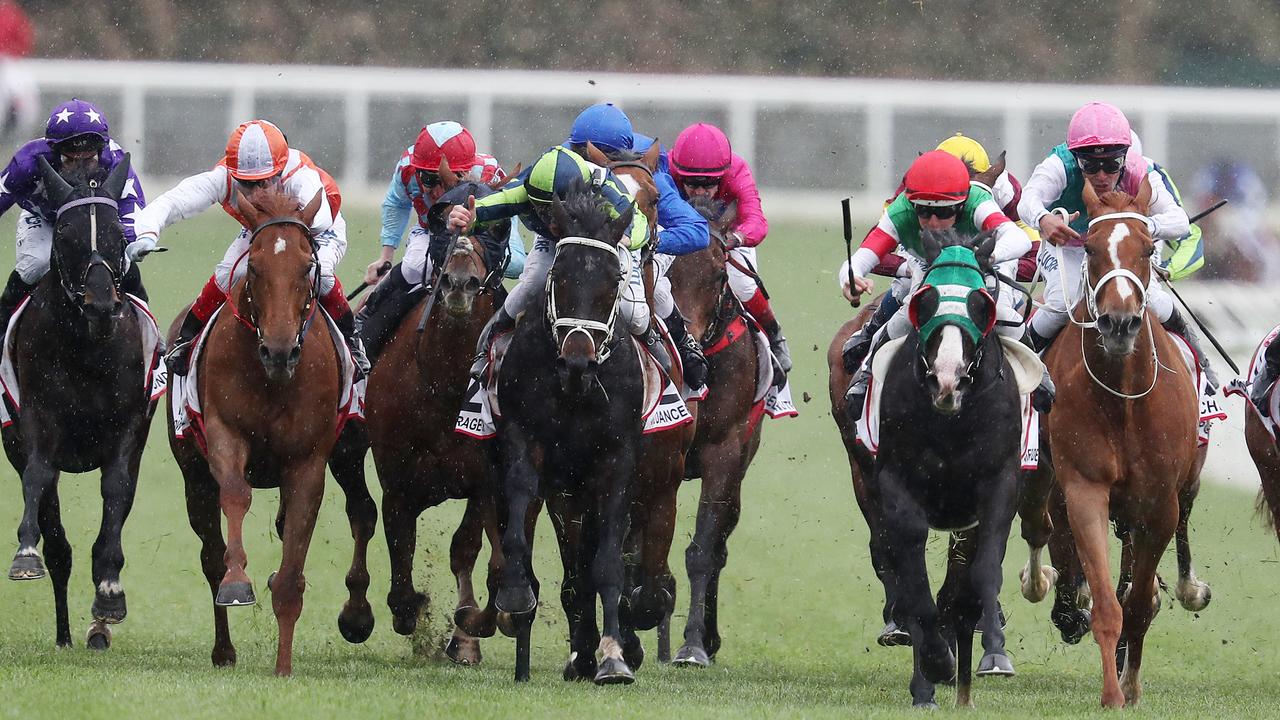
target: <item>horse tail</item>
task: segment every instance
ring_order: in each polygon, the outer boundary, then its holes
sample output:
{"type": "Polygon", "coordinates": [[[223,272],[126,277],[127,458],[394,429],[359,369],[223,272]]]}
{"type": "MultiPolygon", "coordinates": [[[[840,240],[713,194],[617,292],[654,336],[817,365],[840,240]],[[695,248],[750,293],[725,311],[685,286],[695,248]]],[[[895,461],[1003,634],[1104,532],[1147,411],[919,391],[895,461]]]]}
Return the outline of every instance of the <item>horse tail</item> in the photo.
{"type": "Polygon", "coordinates": [[[1255,499],[1254,508],[1255,515],[1259,516],[1264,525],[1273,532],[1276,532],[1276,526],[1274,513],[1266,495],[1265,490],[1260,489],[1255,499]]]}

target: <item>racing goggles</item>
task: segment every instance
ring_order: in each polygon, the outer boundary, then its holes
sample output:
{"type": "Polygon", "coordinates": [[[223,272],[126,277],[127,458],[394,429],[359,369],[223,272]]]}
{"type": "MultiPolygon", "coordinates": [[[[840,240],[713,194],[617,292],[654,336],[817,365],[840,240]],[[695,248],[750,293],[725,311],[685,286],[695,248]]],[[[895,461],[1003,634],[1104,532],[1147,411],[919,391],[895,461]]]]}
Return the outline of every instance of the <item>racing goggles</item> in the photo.
{"type": "Polygon", "coordinates": [[[419,182],[424,189],[431,189],[440,185],[441,181],[440,176],[438,172],[427,170],[418,170],[416,174],[419,182]]]}
{"type": "Polygon", "coordinates": [[[1123,154],[1107,157],[1089,157],[1077,156],[1076,160],[1079,167],[1084,174],[1089,175],[1099,173],[1114,174],[1119,173],[1124,164],[1125,156],[1123,154]]]}
{"type": "Polygon", "coordinates": [[[715,177],[696,176],[685,179],[683,184],[688,187],[703,189],[707,189],[717,187],[721,182],[721,178],[715,177]]]}
{"type": "Polygon", "coordinates": [[[925,205],[913,203],[913,208],[918,218],[936,217],[943,220],[952,218],[957,216],[963,204],[961,203],[946,205],[925,205]]]}

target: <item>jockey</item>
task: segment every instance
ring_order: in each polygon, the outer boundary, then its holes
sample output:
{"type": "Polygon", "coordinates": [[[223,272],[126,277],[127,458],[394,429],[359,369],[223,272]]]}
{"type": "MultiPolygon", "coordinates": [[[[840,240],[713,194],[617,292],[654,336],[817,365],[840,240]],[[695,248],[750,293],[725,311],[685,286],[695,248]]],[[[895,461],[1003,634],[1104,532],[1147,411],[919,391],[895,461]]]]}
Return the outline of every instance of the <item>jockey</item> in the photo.
{"type": "MultiPolygon", "coordinates": [[[[609,215],[615,218],[633,208],[633,199],[623,189],[622,183],[609,171],[603,173],[563,146],[554,146],[525,171],[510,180],[503,190],[476,201],[474,214],[464,205],[455,205],[448,216],[448,228],[458,232],[465,232],[518,215],[522,223],[535,234],[535,242],[518,283],[483,330],[477,344],[477,359],[471,370],[473,376],[482,375],[487,361],[492,339],[514,328],[517,316],[528,309],[537,297],[537,291],[544,287],[555,256],[554,244],[560,238],[554,231],[549,217],[552,198],[566,192],[578,182],[596,186],[607,202],[609,215]]],[[[660,364],[669,372],[672,366],[646,304],[640,263],[634,261],[648,240],[649,230],[647,219],[639,210],[633,212],[631,225],[619,243],[632,253],[631,270],[619,299],[618,313],[632,334],[640,337],[660,364]]]]}
{"type": "Polygon", "coordinates": [[[671,173],[684,197],[708,197],[728,203],[736,203],[736,224],[725,239],[728,253],[728,281],[735,295],[749,313],[758,321],[768,337],[772,352],[784,372],[789,372],[792,366],[788,345],[757,274],[756,247],[763,242],[768,232],[768,223],[763,214],[758,190],[749,166],[743,158],[732,151],[730,141],[718,127],[706,123],[697,123],[683,130],[677,137],[670,153],[671,173]]]}
{"type": "MultiPolygon", "coordinates": [[[[910,290],[914,291],[922,279],[925,268],[921,231],[951,228],[966,234],[994,231],[997,238],[991,261],[1007,275],[1030,246],[1030,238],[1002,213],[990,193],[984,188],[971,184],[966,164],[948,152],[933,150],[918,157],[907,172],[905,178],[906,189],[884,210],[876,227],[867,237],[852,258],[853,296],[873,290],[873,282],[865,277],[889,254],[901,248],[910,255],[911,277],[910,290]]],[[[872,349],[854,377],[846,394],[847,408],[855,418],[860,416],[870,374],[870,359],[875,349],[888,340],[904,336],[911,325],[903,306],[874,336],[872,349]]],[[[1013,292],[999,292],[997,304],[997,319],[1010,322],[1022,319],[1014,308],[1013,292]]],[[[996,325],[997,333],[1020,338],[1024,330],[1019,326],[996,325]]],[[[1052,386],[1045,377],[1038,392],[1043,394],[1043,405],[1052,400],[1052,386]]]]}
{"type": "MultiPolygon", "coordinates": [[[[968,166],[971,184],[989,192],[1006,217],[1010,218],[1031,240],[1031,249],[1019,259],[1016,279],[1029,283],[1034,275],[1035,259],[1039,244],[1039,234],[1020,220],[1017,214],[1017,205],[1021,196],[1022,187],[1017,178],[1007,170],[1001,173],[990,187],[974,179],[979,174],[987,172],[991,166],[988,153],[980,143],[960,133],[943,140],[936,148],[960,159],[968,166]]],[[[898,311],[911,284],[911,267],[903,253],[894,253],[886,256],[873,272],[895,278],[888,293],[882,299],[875,312],[865,325],[851,336],[843,348],[844,363],[850,368],[859,366],[869,350],[875,333],[898,311]]],[[[836,277],[846,299],[852,301],[853,297],[849,284],[849,265],[846,259],[836,277]]],[[[886,208],[906,187],[905,176],[892,197],[885,202],[886,208]]]]}
{"type": "MultiPolygon", "coordinates": [[[[367,370],[367,362],[353,334],[354,317],[333,271],[347,249],[345,220],[339,211],[341,198],[335,181],[302,151],[290,148],[281,130],[266,120],[254,120],[240,124],[229,137],[224,159],[209,171],[190,176],[165,193],[137,214],[135,221],[137,238],[129,247],[133,255],[155,249],[161,231],[175,222],[192,216],[218,203],[243,226],[245,222],[235,206],[234,188],[249,202],[266,188],[278,189],[295,198],[302,207],[320,193],[321,201],[311,227],[320,269],[320,303],[341,330],[360,372],[367,370]]],[[[247,272],[246,264],[239,261],[247,252],[254,227],[242,227],[184,319],[168,360],[171,374],[186,375],[190,347],[210,317],[222,305],[235,282],[247,272]]]]}
{"type": "MultiPolygon", "coordinates": [[[[506,175],[494,157],[477,153],[471,133],[457,122],[445,121],[431,124],[421,130],[413,146],[406,149],[394,170],[382,207],[381,249],[379,258],[368,265],[364,275],[364,282],[376,286],[356,316],[356,326],[370,361],[374,361],[403,314],[417,301],[409,293],[433,273],[428,252],[431,239],[427,213],[445,191],[438,175],[442,159],[447,159],[448,168],[462,179],[487,184],[505,179],[506,175]],[[408,224],[411,211],[419,222],[411,229],[402,262],[388,270],[408,224]]],[[[518,278],[524,265],[525,251],[522,239],[513,222],[509,236],[509,261],[505,271],[505,277],[518,278]]]]}
{"type": "MultiPolygon", "coordinates": [[[[1166,183],[1166,175],[1140,154],[1124,112],[1107,103],[1092,102],[1079,109],[1070,120],[1066,142],[1057,146],[1036,168],[1024,188],[1019,208],[1021,217],[1040,229],[1041,237],[1055,248],[1042,247],[1038,260],[1046,280],[1044,292],[1045,304],[1031,317],[1030,334],[1035,350],[1044,351],[1068,321],[1068,313],[1079,299],[1080,275],[1084,260],[1083,234],[1089,226],[1081,194],[1086,180],[1099,195],[1116,189],[1135,196],[1144,177],[1148,179],[1152,192],[1149,208],[1153,239],[1171,244],[1193,237],[1187,214],[1179,203],[1175,188],[1166,183]],[[1048,209],[1054,205],[1068,211],[1067,220],[1048,209]]],[[[1199,339],[1153,274],[1145,295],[1149,306],[1166,329],[1185,338],[1199,359],[1212,395],[1219,384],[1199,339]]]]}
{"type": "MultiPolygon", "coordinates": [[[[658,170],[652,175],[659,194],[657,211],[658,233],[658,247],[653,259],[655,268],[654,309],[663,320],[681,356],[686,378],[694,388],[705,378],[707,364],[699,342],[688,334],[685,321],[672,296],[669,282],[665,275],[675,257],[706,249],[710,239],[707,221],[682,198],[668,169],[668,160],[665,152],[659,155],[658,170]]],[[[573,122],[569,137],[563,145],[571,149],[581,157],[587,158],[586,146],[589,142],[612,160],[630,158],[649,150],[655,141],[651,138],[635,133],[630,120],[622,110],[611,103],[601,103],[585,108],[573,122]]]]}
{"type": "MultiPolygon", "coordinates": [[[[21,209],[17,224],[17,262],[0,297],[0,339],[4,336],[10,318],[21,300],[28,295],[49,269],[57,207],[51,206],[45,195],[39,167],[39,158],[43,157],[54,169],[66,177],[75,176],[90,178],[109,172],[125,158],[125,151],[109,136],[107,120],[98,108],[89,102],[73,99],[55,107],[48,120],[44,137],[32,140],[23,145],[0,174],[0,215],[17,203],[21,209]]],[[[118,203],[118,212],[127,243],[135,240],[133,214],[146,204],[140,182],[131,167],[124,192],[118,203]]],[[[127,262],[128,268],[122,279],[122,290],[145,300],[147,296],[142,286],[139,270],[127,262]]]]}

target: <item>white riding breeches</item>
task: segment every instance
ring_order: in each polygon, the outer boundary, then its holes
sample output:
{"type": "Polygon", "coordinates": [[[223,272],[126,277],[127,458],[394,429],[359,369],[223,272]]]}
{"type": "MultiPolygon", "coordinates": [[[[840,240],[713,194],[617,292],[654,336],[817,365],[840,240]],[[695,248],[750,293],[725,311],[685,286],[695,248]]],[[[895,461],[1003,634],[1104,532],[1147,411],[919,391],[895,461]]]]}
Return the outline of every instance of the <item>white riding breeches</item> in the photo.
{"type": "Polygon", "coordinates": [[[33,285],[41,279],[49,269],[53,238],[53,227],[41,216],[22,209],[17,220],[16,239],[16,270],[23,281],[29,285],[33,285]]]}
{"type": "MultiPolygon", "coordinates": [[[[319,292],[321,296],[327,295],[335,285],[334,270],[346,253],[345,219],[339,214],[329,228],[315,235],[316,255],[320,265],[321,276],[319,292]]],[[[242,230],[234,240],[215,269],[215,280],[219,288],[228,293],[230,287],[247,272],[247,263],[242,257],[248,252],[250,241],[250,231],[242,230]]]]}
{"type": "MultiPolygon", "coordinates": [[[[1081,298],[1083,293],[1082,276],[1083,264],[1086,257],[1083,246],[1069,247],[1056,247],[1043,242],[1037,260],[1045,280],[1043,304],[1032,317],[1031,326],[1040,337],[1047,339],[1055,337],[1068,322],[1069,312],[1081,298]]],[[[1169,320],[1174,308],[1173,299],[1152,273],[1146,292],[1147,306],[1161,324],[1169,320]]]]}
{"type": "Polygon", "coordinates": [[[429,232],[420,226],[415,226],[410,230],[401,264],[401,273],[410,286],[418,285],[423,282],[424,277],[428,276],[431,263],[428,253],[431,237],[429,232]]]}
{"type": "MultiPolygon", "coordinates": [[[[726,264],[728,282],[736,298],[741,302],[745,303],[754,296],[759,286],[754,278],[740,270],[733,264],[726,264]]],[[[758,271],[756,247],[738,247],[729,251],[730,257],[742,266],[758,271]]]]}
{"type": "MultiPolygon", "coordinates": [[[[531,303],[537,296],[538,289],[544,287],[555,256],[554,245],[550,239],[539,235],[535,239],[532,250],[527,254],[523,271],[515,288],[510,291],[504,304],[504,309],[508,315],[514,318],[529,309],[531,303]]],[[[619,252],[621,267],[627,274],[626,284],[621,293],[618,311],[633,335],[642,335],[647,331],[650,321],[649,309],[645,299],[641,261],[641,250],[619,252]]]]}

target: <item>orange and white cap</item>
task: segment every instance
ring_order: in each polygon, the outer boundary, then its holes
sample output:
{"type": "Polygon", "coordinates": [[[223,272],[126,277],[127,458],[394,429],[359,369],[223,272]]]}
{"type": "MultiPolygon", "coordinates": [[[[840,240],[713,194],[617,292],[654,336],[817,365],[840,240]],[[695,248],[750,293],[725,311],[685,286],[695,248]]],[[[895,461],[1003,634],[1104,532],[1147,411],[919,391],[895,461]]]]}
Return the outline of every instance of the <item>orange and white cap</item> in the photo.
{"type": "Polygon", "coordinates": [[[240,124],[232,133],[226,147],[225,165],[235,179],[249,181],[266,179],[281,173],[288,162],[289,149],[286,139],[277,126],[267,120],[254,120],[240,124]]]}

